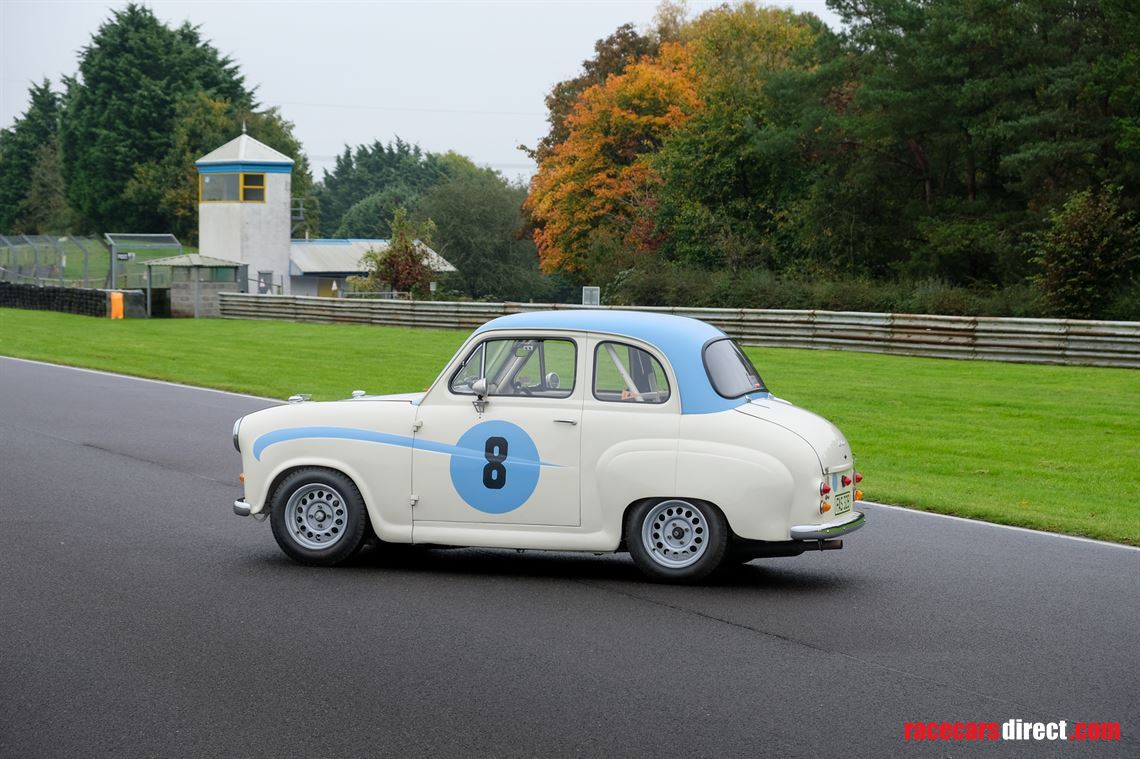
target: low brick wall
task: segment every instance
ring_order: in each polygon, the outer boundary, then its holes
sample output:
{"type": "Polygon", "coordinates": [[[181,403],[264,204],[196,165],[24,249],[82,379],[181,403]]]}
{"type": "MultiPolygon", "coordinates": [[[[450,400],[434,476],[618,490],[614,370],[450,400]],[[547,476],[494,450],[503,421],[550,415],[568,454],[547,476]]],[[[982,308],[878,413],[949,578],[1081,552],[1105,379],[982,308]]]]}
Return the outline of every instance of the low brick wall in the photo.
{"type": "Polygon", "coordinates": [[[219,301],[219,292],[238,292],[238,284],[233,282],[202,282],[198,283],[192,282],[172,282],[170,289],[170,316],[177,318],[194,318],[197,300],[197,317],[202,318],[217,318],[221,316],[219,301]],[[198,287],[197,294],[194,287],[198,287]]]}

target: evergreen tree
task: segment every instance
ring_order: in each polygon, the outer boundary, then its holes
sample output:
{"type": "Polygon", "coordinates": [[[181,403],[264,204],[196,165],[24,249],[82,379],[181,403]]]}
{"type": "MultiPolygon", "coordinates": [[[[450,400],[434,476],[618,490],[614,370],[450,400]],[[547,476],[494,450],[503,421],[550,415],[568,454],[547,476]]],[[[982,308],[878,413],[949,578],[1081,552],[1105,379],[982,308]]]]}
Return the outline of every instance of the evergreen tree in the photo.
{"type": "Polygon", "coordinates": [[[64,175],[70,202],[98,230],[168,231],[169,221],[158,207],[126,191],[139,165],[162,160],[173,147],[180,102],[202,91],[239,109],[252,107],[252,93],[246,89],[236,65],[203,40],[197,28],[187,24],[172,30],[156,18],[150,9],[131,3],[99,28],[89,45],[81,51],[78,76],[67,79],[66,112],[61,134],[64,175]]]}
{"type": "Polygon", "coordinates": [[[368,196],[355,204],[344,215],[334,236],[341,238],[388,239],[391,234],[391,223],[397,209],[412,207],[417,199],[416,193],[403,183],[395,183],[378,192],[368,196]]]}
{"type": "Polygon", "coordinates": [[[294,199],[302,199],[306,204],[306,226],[295,231],[301,236],[305,228],[316,231],[315,205],[312,179],[307,159],[292,132],[293,125],[282,118],[276,108],[260,112],[234,108],[228,101],[199,92],[178,102],[170,149],[159,158],[137,165],[124,191],[126,200],[139,207],[153,209],[163,228],[190,244],[196,244],[198,231],[198,173],[195,160],[240,135],[244,127],[250,136],[293,158],[292,193],[294,199]]]}
{"type": "Polygon", "coordinates": [[[458,269],[460,277],[459,287],[467,296],[499,300],[546,300],[554,295],[552,283],[539,272],[536,247],[529,236],[524,234],[521,205],[526,195],[526,188],[510,184],[492,170],[482,170],[476,173],[465,173],[431,189],[422,197],[416,207],[416,217],[436,219],[435,250],[458,269]]]}
{"type": "Polygon", "coordinates": [[[53,140],[42,145],[29,177],[28,193],[19,206],[17,219],[13,231],[40,234],[62,234],[72,231],[76,224],[75,216],[66,201],[58,141],[53,140]]]}
{"type": "Polygon", "coordinates": [[[46,80],[29,88],[29,109],[9,128],[0,130],[0,233],[31,232],[40,231],[33,222],[31,227],[19,223],[25,203],[32,188],[32,178],[37,166],[44,160],[45,149],[52,150],[59,134],[61,114],[60,97],[51,90],[50,81],[46,80]]]}
{"type": "Polygon", "coordinates": [[[321,216],[320,233],[330,237],[336,235],[344,217],[353,206],[367,198],[392,188],[399,188],[416,195],[449,178],[455,166],[454,162],[443,155],[422,151],[419,146],[407,143],[398,138],[386,145],[378,141],[370,145],[360,145],[354,150],[347,147],[337,158],[332,173],[326,171],[317,192],[321,216]]]}

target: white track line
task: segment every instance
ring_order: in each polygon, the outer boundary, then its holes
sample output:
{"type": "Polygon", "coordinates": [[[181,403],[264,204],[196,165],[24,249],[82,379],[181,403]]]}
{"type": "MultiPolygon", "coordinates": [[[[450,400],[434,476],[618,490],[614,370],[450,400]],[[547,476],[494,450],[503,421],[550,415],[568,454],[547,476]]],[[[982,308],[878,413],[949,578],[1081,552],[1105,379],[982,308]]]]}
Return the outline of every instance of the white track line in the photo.
{"type": "MultiPolygon", "coordinates": [[[[931,517],[953,520],[979,526],[997,528],[1022,532],[1037,536],[1050,537],[1136,551],[1140,550],[1138,547],[1081,537],[988,522],[904,507],[868,501],[863,501],[866,505],[931,517]]],[[[0,356],[0,358],[81,372],[131,380],[172,386],[196,390],[278,403],[285,403],[282,400],[173,382],[133,376],[104,371],[7,356],[0,356]]]]}
{"type": "Polygon", "coordinates": [[[117,373],[29,359],[0,355],[0,359],[8,360],[70,370],[74,371],[142,382],[167,385],[201,391],[278,403],[285,403],[284,400],[210,388],[117,373]]]}
{"type": "Polygon", "coordinates": [[[973,519],[898,506],[868,501],[860,502],[872,506],[926,516],[957,521],[979,526],[1006,529],[1038,536],[1056,538],[1136,551],[1140,551],[1140,547],[1076,536],[1054,533],[1046,531],[994,523],[973,519]]]}

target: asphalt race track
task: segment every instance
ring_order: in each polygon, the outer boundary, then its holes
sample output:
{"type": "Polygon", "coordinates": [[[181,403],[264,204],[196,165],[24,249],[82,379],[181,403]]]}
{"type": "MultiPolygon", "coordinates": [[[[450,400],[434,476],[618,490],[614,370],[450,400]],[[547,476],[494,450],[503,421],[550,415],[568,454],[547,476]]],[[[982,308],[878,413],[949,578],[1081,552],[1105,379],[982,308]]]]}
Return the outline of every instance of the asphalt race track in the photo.
{"type": "Polygon", "coordinates": [[[258,399],[0,358],[0,757],[98,756],[305,757],[442,755],[549,756],[1140,756],[1140,551],[867,505],[869,524],[840,551],[753,562],[704,587],[666,587],[641,582],[628,557],[438,549],[398,560],[366,552],[353,567],[323,571],[293,565],[279,552],[266,525],[232,515],[240,462],[229,441],[233,419],[269,404],[258,399]],[[905,721],[1006,721],[1121,722],[1122,742],[906,742],[905,721]]]}

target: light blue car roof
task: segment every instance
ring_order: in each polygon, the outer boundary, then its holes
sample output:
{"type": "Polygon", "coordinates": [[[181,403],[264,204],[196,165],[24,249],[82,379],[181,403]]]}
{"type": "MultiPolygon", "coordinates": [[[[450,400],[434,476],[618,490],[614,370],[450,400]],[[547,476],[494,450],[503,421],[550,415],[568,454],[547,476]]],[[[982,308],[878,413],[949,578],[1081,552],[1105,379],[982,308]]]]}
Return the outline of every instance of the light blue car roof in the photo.
{"type": "Polygon", "coordinates": [[[677,378],[682,414],[713,413],[732,409],[748,401],[748,397],[729,399],[719,395],[711,385],[704,367],[702,350],[707,341],[726,337],[725,332],[698,319],[658,313],[612,310],[568,310],[528,312],[499,317],[477,328],[476,333],[502,329],[565,330],[612,334],[634,338],[655,346],[666,356],[677,378]]]}

